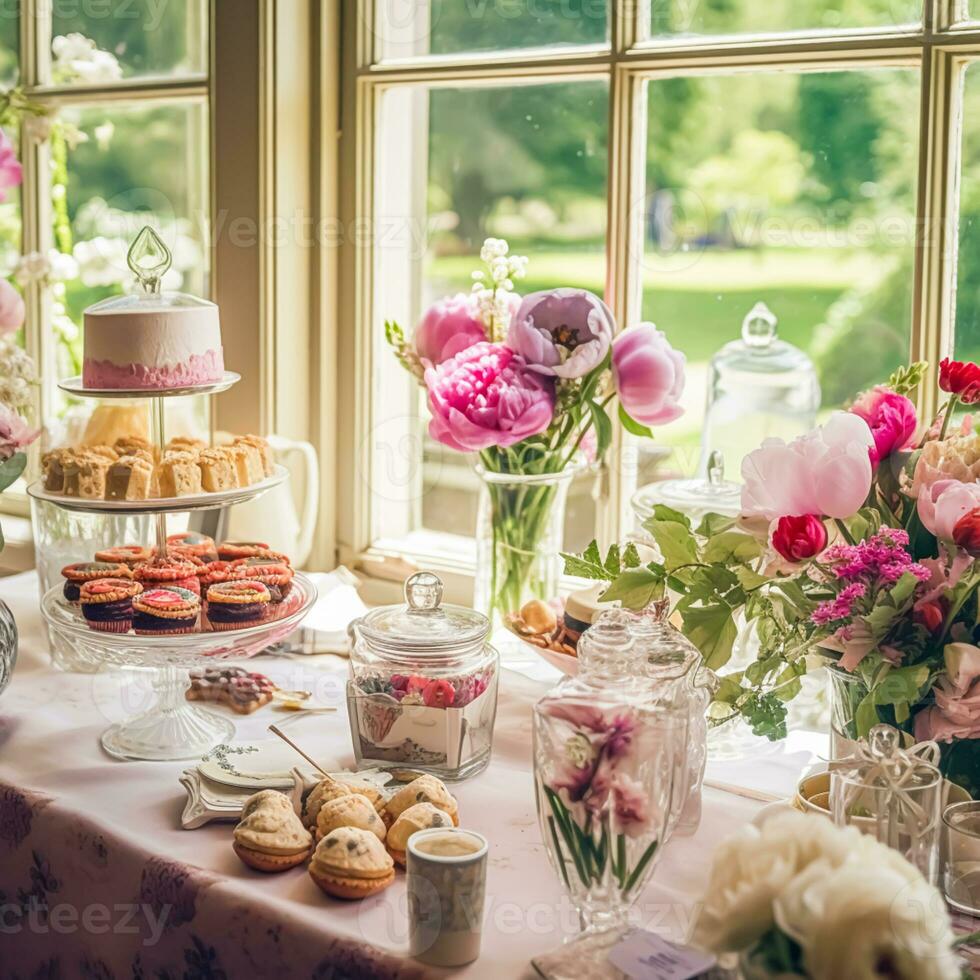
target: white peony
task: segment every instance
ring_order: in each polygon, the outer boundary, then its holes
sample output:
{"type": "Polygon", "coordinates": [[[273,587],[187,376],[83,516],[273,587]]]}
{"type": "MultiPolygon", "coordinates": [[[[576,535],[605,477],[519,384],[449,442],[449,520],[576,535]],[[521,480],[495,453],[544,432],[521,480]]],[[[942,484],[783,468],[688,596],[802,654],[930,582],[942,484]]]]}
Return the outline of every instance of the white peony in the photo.
{"type": "Polygon", "coordinates": [[[828,860],[816,861],[789,883],[775,901],[775,917],[780,929],[801,944],[807,975],[815,980],[880,980],[883,976],[900,980],[957,980],[961,971],[952,949],[953,935],[941,895],[896,853],[870,840],[875,846],[853,855],[837,868],[828,860]]]}
{"type": "Polygon", "coordinates": [[[77,32],[56,36],[52,42],[55,71],[69,79],[91,84],[119,80],[122,76],[122,69],[116,57],[110,52],[99,49],[95,41],[77,32]]]}

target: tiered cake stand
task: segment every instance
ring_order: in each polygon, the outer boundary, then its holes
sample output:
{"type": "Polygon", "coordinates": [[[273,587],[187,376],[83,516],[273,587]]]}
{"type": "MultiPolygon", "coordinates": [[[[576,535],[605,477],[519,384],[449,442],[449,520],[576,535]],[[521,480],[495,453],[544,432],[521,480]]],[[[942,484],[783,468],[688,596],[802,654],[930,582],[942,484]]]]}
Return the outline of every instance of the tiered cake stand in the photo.
{"type": "MultiPolygon", "coordinates": [[[[291,590],[277,609],[277,618],[243,629],[160,636],[108,633],[90,629],[77,607],[64,600],[61,585],[51,588],[42,598],[41,611],[53,635],[72,648],[107,666],[144,668],[153,671],[152,685],[157,699],[149,709],[107,729],[101,739],[104,750],[118,758],[161,761],[198,758],[216,745],[234,737],[234,723],[217,713],[189,703],[185,696],[188,685],[187,669],[218,661],[249,658],[283,638],[297,627],[316,600],[316,587],[303,573],[296,573],[291,590]]],[[[225,492],[138,501],[85,500],[46,492],[42,479],[27,488],[30,495],[68,510],[104,514],[155,514],[157,554],[167,554],[167,513],[210,510],[253,499],[288,479],[286,468],[278,465],[273,475],[254,485],[225,492]]],[[[226,390],[241,379],[239,375],[227,371],[218,383],[161,391],[87,389],[74,377],[59,386],[74,397],[145,399],[150,402],[152,438],[162,454],[165,444],[164,406],[166,398],[193,395],[211,395],[226,390]]]]}

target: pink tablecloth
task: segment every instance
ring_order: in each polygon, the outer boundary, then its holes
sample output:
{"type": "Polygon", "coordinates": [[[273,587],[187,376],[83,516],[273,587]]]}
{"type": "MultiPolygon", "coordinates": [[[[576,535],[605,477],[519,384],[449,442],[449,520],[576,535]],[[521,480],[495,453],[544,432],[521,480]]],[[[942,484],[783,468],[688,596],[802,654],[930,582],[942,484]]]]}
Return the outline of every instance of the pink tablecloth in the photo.
{"type": "MultiPolygon", "coordinates": [[[[20,658],[11,686],[0,698],[0,977],[188,978],[291,977],[353,978],[423,976],[425,971],[407,956],[404,877],[381,895],[361,903],[335,903],[321,894],[302,870],[266,877],[245,868],[231,852],[231,824],[213,823],[194,831],[181,830],[179,818],[185,796],[176,779],[186,763],[123,763],[103,755],[97,738],[108,723],[130,710],[119,672],[90,676],[64,673],[52,667],[41,627],[33,573],[0,581],[0,595],[15,613],[21,632],[20,658]]],[[[464,977],[513,978],[533,976],[530,957],[556,947],[575,927],[575,917],[547,861],[536,823],[530,769],[530,705],[547,687],[544,682],[507,669],[503,673],[493,761],[483,774],[454,788],[460,802],[461,824],[485,834],[492,842],[482,958],[458,973],[464,977]]],[[[695,838],[673,841],[637,909],[638,921],[677,939],[684,935],[716,841],[757,813],[760,803],[732,793],[708,789],[702,826],[695,838]]],[[[715,768],[714,778],[788,792],[800,770],[815,757],[800,741],[789,751],[775,752],[748,764],[715,768]]],[[[325,697],[338,694],[346,665],[328,656],[288,660],[266,658],[251,662],[283,686],[315,689],[325,697]]],[[[343,710],[297,723],[296,737],[316,734],[345,766],[353,763],[343,710]]],[[[268,708],[238,722],[239,737],[257,739],[278,716],[268,708]]]]}

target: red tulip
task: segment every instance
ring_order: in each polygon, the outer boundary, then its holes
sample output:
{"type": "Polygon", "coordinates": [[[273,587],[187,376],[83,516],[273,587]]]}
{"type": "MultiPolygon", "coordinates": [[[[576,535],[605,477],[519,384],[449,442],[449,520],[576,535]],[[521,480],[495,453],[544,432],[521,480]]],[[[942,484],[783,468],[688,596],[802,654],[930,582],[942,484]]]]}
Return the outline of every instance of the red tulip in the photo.
{"type": "Polygon", "coordinates": [[[931,633],[935,634],[943,627],[945,615],[942,605],[937,601],[931,601],[916,607],[913,613],[913,620],[923,626],[931,633]]]}
{"type": "Polygon", "coordinates": [[[980,507],[972,510],[959,519],[954,526],[952,536],[953,542],[974,557],[980,557],[980,507]]]}
{"type": "Polygon", "coordinates": [[[941,389],[957,396],[963,404],[975,404],[980,402],[980,366],[971,362],[953,361],[947,358],[940,362],[940,377],[939,384],[941,389]]]}
{"type": "Polygon", "coordinates": [[[815,556],[827,546],[828,535],[822,520],[816,515],[809,514],[800,516],[786,516],[779,518],[771,538],[772,547],[785,559],[792,562],[798,562],[815,556]]]}

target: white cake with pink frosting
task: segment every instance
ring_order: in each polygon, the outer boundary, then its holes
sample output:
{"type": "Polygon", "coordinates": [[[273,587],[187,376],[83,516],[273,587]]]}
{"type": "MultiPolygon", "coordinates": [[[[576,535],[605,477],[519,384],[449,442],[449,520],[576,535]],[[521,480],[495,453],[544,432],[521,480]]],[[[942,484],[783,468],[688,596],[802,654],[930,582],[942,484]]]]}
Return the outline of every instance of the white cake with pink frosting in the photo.
{"type": "Polygon", "coordinates": [[[88,308],[84,316],[82,383],[86,389],[108,389],[163,390],[219,382],[225,374],[218,308],[215,304],[180,293],[114,296],[88,308]]]}

